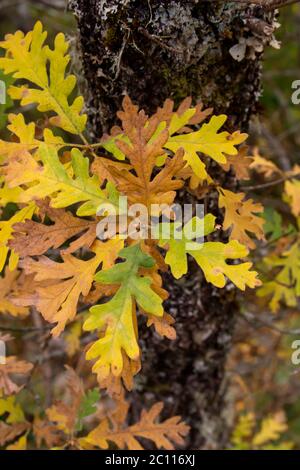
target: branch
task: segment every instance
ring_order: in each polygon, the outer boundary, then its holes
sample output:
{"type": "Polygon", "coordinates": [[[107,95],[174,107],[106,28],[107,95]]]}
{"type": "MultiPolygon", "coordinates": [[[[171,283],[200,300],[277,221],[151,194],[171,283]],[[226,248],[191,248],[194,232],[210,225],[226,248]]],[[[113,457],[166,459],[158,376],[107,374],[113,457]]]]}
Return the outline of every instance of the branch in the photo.
{"type": "Polygon", "coordinates": [[[53,328],[53,325],[46,325],[42,327],[12,327],[4,326],[0,325],[0,331],[19,332],[24,333],[40,331],[45,331],[49,330],[53,328]]]}
{"type": "Polygon", "coordinates": [[[248,191],[253,191],[270,187],[277,185],[290,180],[299,178],[300,177],[300,173],[296,173],[298,174],[290,175],[286,176],[281,178],[274,181],[269,182],[257,185],[249,186],[242,186],[242,189],[248,191]]]}
{"type": "MultiPolygon", "coordinates": [[[[46,325],[39,327],[14,327],[4,326],[0,325],[0,331],[16,332],[25,333],[34,332],[45,331],[49,330],[53,328],[54,324],[48,324],[50,325],[46,325]]],[[[87,305],[82,307],[77,310],[77,315],[79,315],[89,309],[93,306],[93,304],[89,304],[87,305]]],[[[78,319],[77,316],[76,319],[78,319]]]]}
{"type": "Polygon", "coordinates": [[[253,327],[255,329],[264,327],[272,330],[284,335],[299,335],[300,333],[300,328],[296,329],[284,329],[277,326],[271,321],[266,320],[261,318],[257,318],[257,316],[250,312],[249,312],[242,314],[240,317],[253,327]]]}

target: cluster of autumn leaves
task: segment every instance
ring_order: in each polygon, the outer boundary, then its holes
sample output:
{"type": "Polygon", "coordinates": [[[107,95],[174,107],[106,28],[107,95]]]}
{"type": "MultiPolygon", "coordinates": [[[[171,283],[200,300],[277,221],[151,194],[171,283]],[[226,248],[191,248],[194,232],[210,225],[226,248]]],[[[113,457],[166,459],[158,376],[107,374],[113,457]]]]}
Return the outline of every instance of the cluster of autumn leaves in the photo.
{"type": "MultiPolygon", "coordinates": [[[[47,35],[39,21],[32,31],[25,35],[19,31],[6,37],[0,44],[5,53],[0,59],[0,68],[14,80],[7,93],[24,107],[24,114],[9,114],[9,139],[0,141],[0,205],[2,209],[0,228],[1,312],[21,319],[37,311],[51,325],[53,337],[65,336],[70,355],[78,349],[83,332],[91,332],[85,359],[91,360],[101,388],[106,388],[114,398],[118,397],[116,409],[108,414],[95,408],[100,395],[96,390],[85,393],[80,380],[72,370],[68,370],[71,405],[60,402],[45,411],[43,418],[36,416],[32,424],[27,422],[15,397],[19,390],[9,376],[17,374],[27,374],[36,366],[9,356],[5,365],[0,365],[0,414],[8,413],[7,423],[0,421],[0,446],[21,435],[17,442],[9,446],[26,447],[26,436],[33,430],[38,448],[43,442],[47,447],[106,448],[110,440],[119,447],[140,448],[136,436],[152,440],[157,447],[171,448],[171,442],[180,445],[189,428],[176,416],[158,424],[156,419],[161,409],[160,403],[143,413],[139,423],[126,428],[127,405],[123,397],[123,384],[129,391],[133,385],[133,377],[141,368],[141,355],[138,340],[137,313],[147,316],[147,326],[154,326],[156,332],[171,339],[175,339],[174,320],[163,308],[163,302],[168,296],[162,285],[161,273],[169,269],[177,280],[188,272],[188,256],[193,257],[207,281],[220,288],[224,287],[228,279],[240,289],[253,288],[261,284],[250,262],[239,262],[256,246],[253,239],[265,240],[263,205],[254,202],[243,193],[234,193],[212,178],[209,171],[216,164],[225,172],[233,171],[239,180],[248,180],[250,171],[258,171],[271,178],[281,170],[257,154],[249,158],[245,147],[238,148],[248,136],[239,132],[220,131],[227,118],[223,115],[210,117],[213,109],[203,110],[201,104],[194,106],[186,98],[176,111],[170,99],[150,118],[125,96],[122,110],[118,114],[121,124],[94,144],[89,143],[84,133],[87,117],[83,112],[83,97],[72,98],[76,83],[75,77],[65,73],[70,59],[67,54],[68,46],[63,34],[57,35],[53,50],[44,44],[47,35]],[[184,186],[199,198],[217,197],[219,206],[224,212],[223,230],[228,230],[229,240],[226,244],[214,240],[214,232],[219,229],[212,214],[206,214],[202,222],[206,239],[203,245],[187,239],[188,227],[182,230],[182,238],[134,240],[120,236],[104,242],[97,239],[96,228],[98,222],[97,209],[102,203],[109,203],[117,207],[119,195],[127,196],[129,204],[140,203],[149,208],[154,204],[173,204],[178,191],[184,186]],[[41,113],[48,113],[43,127],[25,120],[25,111],[35,104],[41,113]],[[85,417],[96,414],[101,423],[85,437],[81,437],[85,417]]],[[[280,267],[277,277],[260,288],[260,295],[272,295],[271,308],[277,309],[280,299],[293,306],[300,291],[300,260],[296,229],[291,231],[285,251],[267,259],[265,266],[280,267]]],[[[299,182],[289,174],[285,192],[296,218],[300,214],[299,182]]],[[[177,221],[170,220],[171,227],[177,221]]]]}

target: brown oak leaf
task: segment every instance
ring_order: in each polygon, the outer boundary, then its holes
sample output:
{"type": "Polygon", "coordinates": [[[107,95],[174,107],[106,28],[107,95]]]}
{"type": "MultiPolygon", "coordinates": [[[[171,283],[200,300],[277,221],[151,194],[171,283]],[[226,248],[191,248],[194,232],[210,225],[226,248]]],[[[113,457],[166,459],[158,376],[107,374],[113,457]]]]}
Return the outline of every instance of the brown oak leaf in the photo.
{"type": "Polygon", "coordinates": [[[71,253],[84,246],[89,248],[96,239],[96,229],[97,221],[92,221],[73,216],[70,212],[62,209],[56,209],[49,207],[48,203],[44,201],[38,201],[38,205],[42,214],[48,216],[54,224],[48,225],[30,220],[13,225],[13,239],[9,241],[9,246],[17,252],[21,257],[41,255],[45,253],[51,248],[58,248],[73,237],[80,235],[76,240],[72,242],[68,248],[63,251],[65,253],[71,253]]]}
{"type": "Polygon", "coordinates": [[[109,442],[113,442],[119,449],[140,450],[144,450],[137,438],[143,438],[152,441],[158,449],[163,448],[169,450],[174,449],[173,443],[180,445],[184,444],[183,436],[185,437],[189,431],[189,427],[185,423],[181,421],[181,417],[175,416],[162,422],[158,422],[158,417],[163,408],[163,403],[157,403],[148,411],[143,410],[139,422],[128,427],[124,424],[128,410],[128,405],[125,401],[120,401],[116,412],[108,417],[103,419],[100,424],[85,437],[80,440],[83,446],[87,445],[105,449],[109,449],[109,442]]]}

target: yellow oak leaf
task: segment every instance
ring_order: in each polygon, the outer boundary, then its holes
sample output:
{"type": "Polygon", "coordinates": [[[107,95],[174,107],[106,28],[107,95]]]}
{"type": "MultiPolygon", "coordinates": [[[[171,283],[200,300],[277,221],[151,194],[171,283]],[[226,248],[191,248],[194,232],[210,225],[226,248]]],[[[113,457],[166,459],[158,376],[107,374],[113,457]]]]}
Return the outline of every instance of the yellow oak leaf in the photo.
{"type": "Polygon", "coordinates": [[[252,442],[254,446],[261,446],[271,441],[275,441],[279,439],[284,432],[288,430],[285,420],[285,415],[281,411],[267,418],[262,421],[261,428],[258,433],[254,437],[252,442]]]}
{"type": "Polygon", "coordinates": [[[249,438],[252,437],[256,422],[255,419],[255,415],[252,413],[247,413],[247,414],[240,416],[231,438],[232,443],[236,449],[247,450],[250,448],[249,438]]]}
{"type": "Polygon", "coordinates": [[[254,413],[248,413],[240,417],[232,436],[232,442],[234,450],[288,450],[293,448],[294,444],[289,441],[282,441],[281,439],[284,432],[288,430],[285,414],[280,411],[263,419],[260,425],[259,430],[255,430],[256,426],[256,421],[254,413]]]}
{"type": "Polygon", "coordinates": [[[260,297],[271,296],[270,305],[271,310],[274,312],[278,311],[281,300],[288,306],[293,307],[297,305],[297,297],[300,296],[300,245],[297,240],[291,247],[283,252],[281,256],[272,255],[265,259],[264,262],[268,269],[274,269],[279,270],[273,277],[272,281],[265,282],[262,287],[258,290],[257,295],[260,297]]]}
{"type": "MultiPolygon", "coordinates": [[[[31,219],[36,207],[34,203],[30,203],[28,206],[24,207],[13,215],[10,220],[4,221],[0,221],[0,272],[2,271],[5,265],[7,257],[9,253],[10,249],[8,245],[9,240],[12,238],[13,228],[14,224],[25,221],[27,219],[31,219]]],[[[17,266],[19,260],[19,256],[12,248],[10,255],[8,266],[11,271],[15,270],[17,266]]]]}
{"type": "Polygon", "coordinates": [[[215,225],[215,218],[212,214],[208,214],[203,218],[201,219],[197,217],[192,218],[182,229],[181,222],[167,223],[162,223],[159,228],[159,244],[163,247],[167,247],[167,253],[165,261],[171,268],[172,273],[175,278],[178,279],[188,272],[188,268],[187,256],[188,252],[188,243],[191,243],[192,248],[200,249],[201,243],[195,244],[192,239],[196,238],[195,231],[198,231],[198,237],[203,237],[214,231],[215,225]],[[195,232],[192,233],[192,228],[195,232]]]}
{"type": "Polygon", "coordinates": [[[203,271],[206,279],[209,282],[220,288],[224,287],[226,282],[225,276],[229,279],[241,290],[245,290],[246,286],[253,288],[261,285],[261,281],[257,279],[257,273],[254,271],[250,271],[252,263],[248,262],[235,265],[230,265],[225,261],[228,259],[238,259],[246,257],[249,251],[235,239],[226,244],[218,242],[207,242],[203,244],[203,247],[198,250],[188,252],[195,258],[195,259],[203,271]]]}
{"type": "Polygon", "coordinates": [[[26,124],[23,114],[14,115],[13,113],[8,115],[9,123],[7,129],[11,131],[14,135],[13,141],[6,141],[0,140],[0,157],[3,163],[9,158],[17,154],[36,150],[43,141],[49,146],[54,146],[57,150],[65,145],[62,138],[58,136],[54,136],[51,130],[46,128],[43,132],[43,140],[36,139],[36,126],[33,122],[26,124]]]}
{"type": "Polygon", "coordinates": [[[40,21],[35,24],[33,30],[24,35],[21,31],[6,36],[4,41],[0,42],[0,47],[6,51],[6,56],[0,58],[0,67],[7,74],[13,74],[14,79],[20,79],[35,85],[35,89],[29,85],[11,86],[8,91],[12,99],[21,100],[21,105],[25,106],[33,103],[37,103],[39,111],[44,112],[52,111],[57,115],[49,119],[52,124],[74,134],[81,134],[85,127],[87,116],[80,113],[83,107],[83,97],[77,97],[72,103],[68,102],[76,84],[76,79],[74,75],[66,75],[66,70],[70,60],[70,56],[66,54],[69,49],[64,34],[60,33],[55,37],[54,50],[44,45],[47,36],[40,21]]]}
{"type": "Polygon", "coordinates": [[[271,297],[269,304],[271,310],[274,314],[279,310],[280,302],[282,302],[289,307],[296,307],[297,303],[297,297],[295,294],[294,288],[286,285],[282,285],[276,281],[268,281],[263,283],[263,285],[257,293],[257,297],[271,297]]]}
{"type": "MultiPolygon", "coordinates": [[[[228,264],[226,260],[243,258],[247,256],[248,250],[235,239],[226,244],[218,242],[205,242],[201,243],[193,240],[190,230],[196,225],[196,216],[186,224],[181,231],[172,227],[166,231],[166,227],[161,228],[162,232],[168,233],[168,239],[161,236],[159,244],[167,249],[166,262],[170,266],[172,273],[175,278],[179,278],[188,272],[187,254],[192,256],[202,270],[207,281],[221,288],[225,286],[226,280],[225,276],[231,280],[236,286],[242,290],[247,286],[253,288],[262,284],[256,277],[257,273],[250,270],[252,263],[228,264]],[[173,236],[176,232],[176,238],[173,236]]],[[[199,236],[206,236],[214,230],[215,224],[215,217],[208,213],[204,219],[198,219],[200,230],[199,236]]],[[[193,232],[194,238],[196,237],[193,232]]]]}
{"type": "Polygon", "coordinates": [[[185,150],[184,159],[192,169],[196,176],[202,180],[206,180],[208,176],[205,164],[198,155],[198,152],[205,154],[220,164],[226,164],[226,155],[236,155],[238,151],[235,146],[246,140],[248,134],[242,134],[238,131],[231,134],[225,131],[218,133],[228,118],[224,115],[213,116],[207,124],[203,124],[201,128],[197,131],[186,134],[171,136],[168,140],[164,147],[174,152],[181,148],[185,150]]]}
{"type": "Polygon", "coordinates": [[[4,176],[0,176],[0,207],[5,207],[7,204],[12,203],[19,204],[21,201],[21,195],[23,191],[24,190],[20,187],[10,188],[5,180],[4,176]]]}
{"type": "Polygon", "coordinates": [[[15,396],[9,396],[6,398],[0,398],[0,416],[4,415],[6,412],[8,415],[6,419],[6,422],[10,424],[19,423],[21,423],[25,421],[25,417],[23,411],[21,407],[17,402],[16,404],[16,400],[15,396]]]}

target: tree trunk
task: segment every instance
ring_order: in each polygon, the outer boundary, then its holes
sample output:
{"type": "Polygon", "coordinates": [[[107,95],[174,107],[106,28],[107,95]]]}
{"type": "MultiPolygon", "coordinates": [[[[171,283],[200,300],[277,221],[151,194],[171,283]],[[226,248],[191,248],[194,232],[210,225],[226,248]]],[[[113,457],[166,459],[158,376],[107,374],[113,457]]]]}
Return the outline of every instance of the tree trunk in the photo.
{"type": "MultiPolygon", "coordinates": [[[[216,114],[224,113],[229,116],[228,129],[247,129],[251,115],[256,112],[261,89],[260,81],[262,49],[272,38],[274,14],[264,12],[262,8],[253,6],[248,8],[233,2],[186,0],[71,0],[70,5],[78,20],[80,45],[85,79],[90,128],[95,138],[114,125],[116,112],[121,106],[122,97],[126,93],[150,114],[169,97],[178,102],[189,95],[204,102],[205,106],[213,106],[216,114]],[[236,55],[244,55],[245,59],[238,61],[236,55]],[[229,50],[238,44],[232,51],[234,59],[229,50]]],[[[186,448],[223,448],[228,438],[225,400],[226,396],[225,361],[230,347],[238,307],[235,290],[231,284],[224,289],[217,289],[206,283],[198,269],[192,263],[189,275],[178,281],[166,274],[164,287],[171,293],[165,309],[176,318],[177,341],[172,342],[159,338],[148,329],[143,327],[140,340],[143,351],[143,370],[136,380],[137,386],[132,396],[136,411],[155,400],[163,399],[167,415],[180,414],[193,427],[186,448]]],[[[236,183],[233,177],[220,175],[226,188],[234,188],[236,183]]],[[[215,201],[211,201],[210,210],[220,217],[215,201]]],[[[194,197],[186,192],[179,196],[182,201],[190,200],[194,197]]]]}

